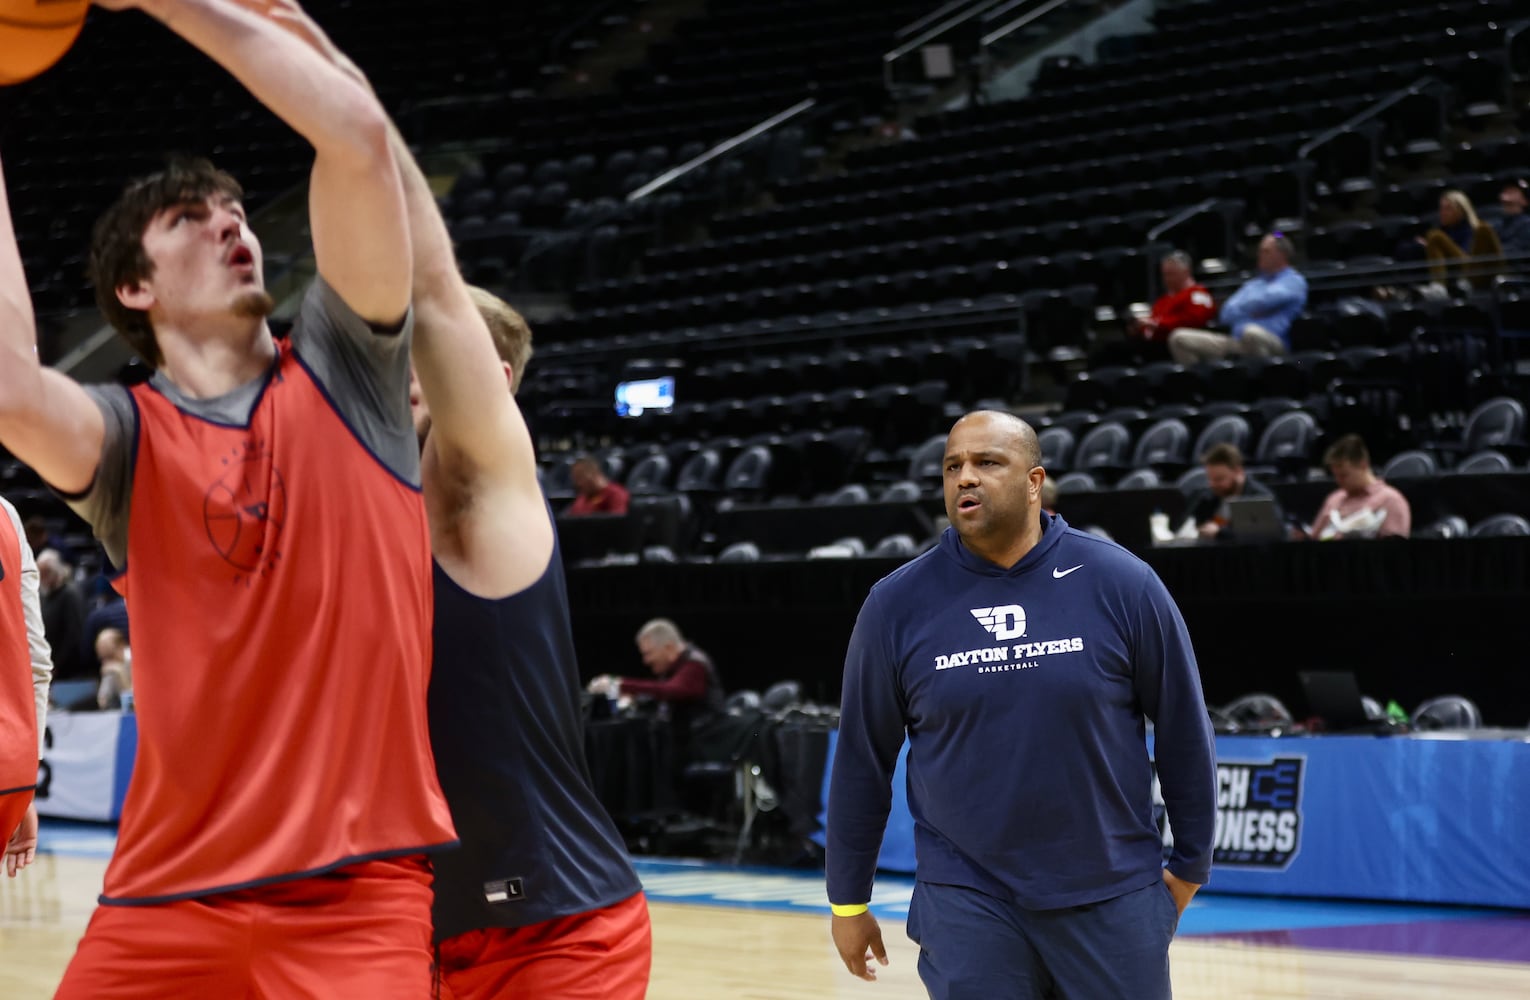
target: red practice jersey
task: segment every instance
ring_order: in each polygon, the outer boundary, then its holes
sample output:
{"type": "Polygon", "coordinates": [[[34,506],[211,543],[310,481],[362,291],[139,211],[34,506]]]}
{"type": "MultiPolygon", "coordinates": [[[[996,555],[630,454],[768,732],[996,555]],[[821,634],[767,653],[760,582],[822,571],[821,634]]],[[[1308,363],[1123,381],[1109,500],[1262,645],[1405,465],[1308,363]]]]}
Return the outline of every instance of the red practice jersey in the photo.
{"type": "Polygon", "coordinates": [[[132,904],[190,897],[307,875],[369,859],[429,850],[455,838],[435,775],[426,722],[432,600],[428,531],[420,491],[383,466],[341,416],[314,373],[286,342],[246,425],[234,426],[192,414],[149,383],[131,390],[137,419],[125,572],[119,586],[129,601],[139,745],[115,854],[106,875],[103,902],[132,904]]]}

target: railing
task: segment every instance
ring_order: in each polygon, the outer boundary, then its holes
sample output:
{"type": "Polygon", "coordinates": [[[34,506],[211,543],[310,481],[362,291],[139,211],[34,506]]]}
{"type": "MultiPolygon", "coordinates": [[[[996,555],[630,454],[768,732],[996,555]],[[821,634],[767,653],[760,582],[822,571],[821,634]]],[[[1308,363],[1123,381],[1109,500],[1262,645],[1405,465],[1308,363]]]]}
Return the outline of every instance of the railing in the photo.
{"type": "MultiPolygon", "coordinates": [[[[1145,241],[1145,250],[1168,233],[1190,221],[1210,211],[1221,209],[1227,203],[1223,200],[1215,198],[1207,198],[1200,203],[1184,208],[1148,231],[1145,241]]],[[[1156,291],[1157,268],[1158,262],[1149,255],[1145,254],[1148,276],[1147,287],[1151,293],[1156,291]]],[[[1224,225],[1224,240],[1223,257],[1231,257],[1232,234],[1230,225],[1224,225]]]]}
{"type": "MultiPolygon", "coordinates": [[[[1370,121],[1407,98],[1424,93],[1428,88],[1440,86],[1440,81],[1432,76],[1425,76],[1389,95],[1342,123],[1322,133],[1299,148],[1297,155],[1299,161],[1310,161],[1312,153],[1338,137],[1352,131],[1358,126],[1370,121]]],[[[1309,185],[1312,181],[1312,172],[1304,172],[1300,179],[1299,216],[1304,226],[1307,220],[1310,197],[1309,185]]]]}
{"type": "MultiPolygon", "coordinates": [[[[1311,292],[1317,293],[1356,290],[1368,291],[1380,286],[1426,284],[1433,281],[1432,268],[1441,264],[1449,266],[1451,282],[1458,280],[1464,272],[1478,269],[1499,271],[1499,275],[1481,275],[1482,280],[1505,277],[1517,280],[1530,273],[1530,253],[1452,258],[1447,261],[1433,261],[1423,260],[1311,270],[1299,268],[1306,279],[1311,292]]],[[[1239,287],[1247,278],[1229,274],[1224,278],[1204,280],[1204,284],[1214,293],[1239,287]]]]}
{"type": "MultiPolygon", "coordinates": [[[[979,0],[966,9],[920,32],[912,38],[883,55],[884,83],[889,91],[894,89],[894,66],[900,60],[957,27],[966,25],[975,18],[997,7],[1004,5],[1009,0],[979,0]]],[[[953,9],[963,4],[947,4],[953,9]]]]}
{"type": "MultiPolygon", "coordinates": [[[[1029,25],[1070,2],[1072,0],[1050,0],[1040,7],[1022,15],[992,31],[985,34],[980,38],[980,49],[985,50],[1009,35],[1029,25]]],[[[1002,7],[985,17],[985,21],[995,21],[1009,11],[1031,1],[1029,0],[1011,0],[1002,7]]]]}
{"type": "Polygon", "coordinates": [[[894,33],[894,39],[902,39],[919,32],[927,26],[951,14],[958,9],[973,1],[971,0],[950,0],[950,2],[910,23],[894,33]]]}
{"type": "Polygon", "coordinates": [[[675,182],[703,165],[728,154],[733,150],[772,130],[789,121],[796,119],[817,106],[817,99],[810,98],[804,100],[737,135],[720,143],[683,164],[669,170],[627,195],[628,203],[635,202],[675,182]]]}

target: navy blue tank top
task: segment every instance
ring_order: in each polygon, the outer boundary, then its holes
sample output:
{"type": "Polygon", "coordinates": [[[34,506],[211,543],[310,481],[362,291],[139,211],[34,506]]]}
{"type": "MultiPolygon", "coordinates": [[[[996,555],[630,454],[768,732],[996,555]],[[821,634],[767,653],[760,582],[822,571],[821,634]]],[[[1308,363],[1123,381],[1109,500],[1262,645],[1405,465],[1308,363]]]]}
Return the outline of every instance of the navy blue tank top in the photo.
{"type": "Polygon", "coordinates": [[[608,906],[637,894],[641,887],[616,827],[594,793],[584,749],[579,683],[561,555],[556,538],[548,568],[534,585],[503,599],[487,600],[465,592],[435,563],[434,665],[429,690],[430,733],[438,772],[462,846],[435,856],[434,928],[437,942],[477,928],[520,927],[608,906]]]}

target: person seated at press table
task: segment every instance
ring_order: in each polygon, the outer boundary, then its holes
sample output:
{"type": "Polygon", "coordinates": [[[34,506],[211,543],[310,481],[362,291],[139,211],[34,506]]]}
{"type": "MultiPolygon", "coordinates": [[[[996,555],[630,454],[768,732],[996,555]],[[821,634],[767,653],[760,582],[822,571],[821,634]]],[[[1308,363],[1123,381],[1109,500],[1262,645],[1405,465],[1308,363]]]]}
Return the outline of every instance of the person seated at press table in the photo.
{"type": "Polygon", "coordinates": [[[635,637],[642,661],[656,677],[651,680],[600,675],[589,683],[590,693],[624,700],[648,698],[660,703],[662,716],[667,714],[682,760],[692,726],[697,720],[724,713],[724,691],[712,662],[705,652],[686,640],[674,622],[658,617],[644,624],[635,637]]]}
{"type": "Polygon", "coordinates": [[[1235,498],[1255,497],[1268,498],[1276,502],[1276,518],[1285,519],[1278,503],[1269,489],[1247,474],[1241,453],[1235,445],[1223,442],[1208,449],[1201,460],[1207,476],[1207,486],[1192,496],[1187,505],[1179,534],[1181,538],[1198,537],[1204,540],[1233,540],[1227,529],[1229,518],[1228,501],[1235,498]]]}
{"type": "Polygon", "coordinates": [[[1367,448],[1359,435],[1348,434],[1335,441],[1325,453],[1324,460],[1338,487],[1324,502],[1307,533],[1309,537],[1319,540],[1394,537],[1408,538],[1411,532],[1411,508],[1405,496],[1373,473],[1367,448]]]}
{"type": "Polygon", "coordinates": [[[579,516],[591,514],[627,514],[630,496],[625,487],[609,479],[599,460],[589,455],[580,455],[569,469],[576,494],[575,500],[565,513],[571,516],[579,516]]]}

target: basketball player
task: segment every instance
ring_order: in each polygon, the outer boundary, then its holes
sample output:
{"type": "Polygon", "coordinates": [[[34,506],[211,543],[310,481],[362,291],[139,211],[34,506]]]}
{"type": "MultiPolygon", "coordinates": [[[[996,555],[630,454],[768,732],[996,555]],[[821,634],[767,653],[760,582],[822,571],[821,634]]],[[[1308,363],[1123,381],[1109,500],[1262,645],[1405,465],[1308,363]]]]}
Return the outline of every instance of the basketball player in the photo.
{"type": "Polygon", "coordinates": [[[5,873],[12,878],[34,861],[38,835],[38,816],[33,796],[42,752],[52,668],[50,650],[44,633],[39,592],[39,573],[18,512],[6,499],[0,501],[0,600],[0,838],[4,838],[5,873]]]}
{"type": "MultiPolygon", "coordinates": [[[[532,440],[513,396],[531,354],[530,331],[514,309],[481,289],[469,289],[460,275],[446,228],[423,173],[395,131],[393,152],[401,170],[414,252],[415,364],[420,390],[412,393],[435,566],[435,657],[430,689],[431,734],[439,772],[463,846],[435,858],[435,931],[444,997],[469,1000],[522,996],[548,1000],[641,1000],[647,988],[651,951],[648,909],[620,836],[594,793],[583,750],[579,684],[563,572],[550,508],[538,485],[532,440]]],[[[364,83],[364,77],[292,0],[244,0],[286,26],[364,83]]]]}
{"type": "Polygon", "coordinates": [[[411,262],[405,207],[384,113],[373,96],[274,23],[223,0],[111,1],[109,8],[141,7],[225,67],[315,147],[309,215],[319,276],[306,296],[289,340],[278,344],[269,331],[259,243],[247,225],[236,182],[205,163],[179,163],[132,185],[97,225],[90,258],[99,304],[157,374],[142,386],[85,389],[36,363],[33,321],[8,207],[0,213],[0,443],[31,465],[90,521],[122,577],[134,643],[140,748],[101,902],[57,993],[66,1000],[135,997],[424,997],[431,991],[430,874],[423,854],[455,842],[430,755],[426,708],[431,598],[428,536],[408,404],[411,262]]]}

